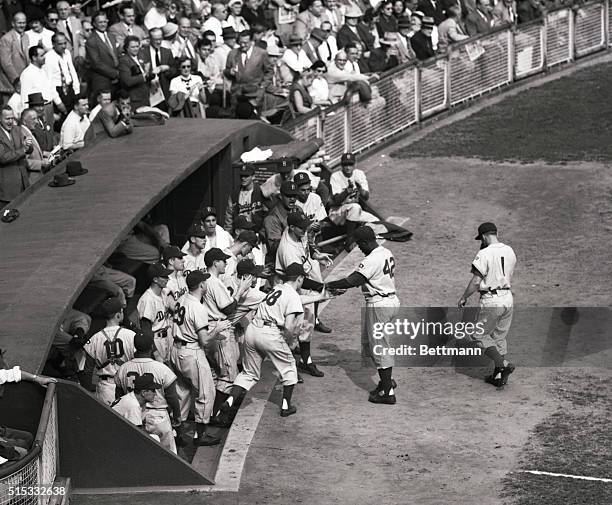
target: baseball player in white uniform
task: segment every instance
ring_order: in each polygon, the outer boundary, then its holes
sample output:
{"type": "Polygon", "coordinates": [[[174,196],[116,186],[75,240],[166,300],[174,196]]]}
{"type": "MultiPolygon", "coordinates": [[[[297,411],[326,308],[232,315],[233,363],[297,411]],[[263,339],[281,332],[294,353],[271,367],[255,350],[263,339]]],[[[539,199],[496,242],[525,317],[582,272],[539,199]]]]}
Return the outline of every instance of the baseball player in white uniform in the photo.
{"type": "Polygon", "coordinates": [[[146,408],[143,413],[145,428],[147,432],[156,434],[159,438],[162,445],[169,450],[176,453],[176,446],[173,433],[173,427],[179,430],[181,414],[176,388],[176,375],[168,366],[151,358],[154,343],[149,335],[137,334],[134,340],[136,353],[133,359],[121,365],[115,376],[115,380],[118,397],[134,390],[135,380],[149,373],[155,382],[162,386],[155,390],[154,398],[147,401],[146,408]],[[169,407],[173,414],[173,421],[171,421],[168,411],[169,407]]]}
{"type": "Polygon", "coordinates": [[[118,326],[124,317],[122,302],[117,298],[112,298],[103,302],[102,310],[106,318],[106,327],[92,336],[83,348],[86,354],[85,371],[85,381],[91,383],[92,378],[97,379],[95,396],[102,402],[110,406],[115,400],[115,385],[114,376],[121,365],[134,357],[135,350],[134,345],[134,331],[118,326]]]}
{"type": "Polygon", "coordinates": [[[174,308],[174,303],[187,293],[187,287],[185,279],[185,259],[186,253],[182,252],[177,246],[168,246],[163,250],[162,255],[164,265],[172,271],[165,289],[166,300],[167,300],[171,312],[174,308]]]}
{"type": "Polygon", "coordinates": [[[373,403],[388,404],[396,404],[395,392],[396,384],[392,377],[392,368],[394,364],[394,356],[384,351],[390,347],[389,337],[383,335],[381,338],[374,338],[373,331],[375,323],[384,324],[393,320],[397,314],[400,303],[396,293],[394,278],[396,263],[391,251],[377,244],[375,232],[368,225],[355,229],[354,236],[357,245],[365,256],[356,271],[351,274],[346,278],[326,283],[326,287],[331,290],[338,289],[344,289],[360,286],[364,295],[366,304],[365,316],[362,328],[362,353],[367,352],[373,360],[377,368],[380,379],[378,386],[369,394],[369,401],[373,403]],[[375,347],[380,346],[381,352],[375,352],[375,347]]]}
{"type": "MultiPolygon", "coordinates": [[[[205,252],[214,247],[224,250],[229,248],[233,243],[232,235],[217,224],[217,213],[215,207],[206,207],[200,211],[200,224],[205,232],[206,241],[203,252],[205,252]]],[[[181,248],[186,253],[189,246],[189,241],[181,248]]]]}
{"type": "Polygon", "coordinates": [[[186,254],[184,258],[184,276],[187,277],[190,272],[198,270],[202,271],[206,271],[206,267],[204,263],[204,254],[207,242],[206,232],[202,224],[194,224],[187,230],[188,241],[185,245],[182,250],[186,254]]]}
{"type": "Polygon", "coordinates": [[[250,230],[244,230],[236,238],[233,244],[229,248],[223,251],[230,257],[227,258],[225,272],[221,277],[225,282],[229,277],[236,276],[236,267],[239,261],[244,258],[250,257],[252,250],[257,247],[259,240],[256,233],[250,230]]]}
{"type": "Polygon", "coordinates": [[[148,269],[148,276],[151,281],[150,287],[146,290],[138,301],[137,308],[141,330],[147,335],[153,336],[155,344],[155,359],[163,363],[169,362],[170,350],[172,346],[170,322],[167,316],[167,309],[168,303],[164,292],[169,280],[169,275],[173,272],[159,263],[151,265],[148,269]]]}
{"type": "MultiPolygon", "coordinates": [[[[253,386],[260,379],[261,365],[265,357],[269,358],[280,375],[283,386],[283,396],[280,415],[286,417],[296,413],[297,409],[291,402],[294,386],[298,382],[296,362],[285,338],[294,339],[301,328],[303,311],[302,301],[298,292],[305,277],[303,266],[299,263],[293,263],[285,268],[285,282],[274,286],[259,306],[251,323],[247,328],[245,334],[245,345],[243,363],[244,369],[236,378],[229,397],[222,405],[217,417],[220,424],[226,424],[236,400],[253,386]]],[[[327,295],[323,294],[320,299],[326,299],[327,295]]]]}
{"type": "MultiPolygon", "coordinates": [[[[311,222],[300,211],[287,215],[288,227],[284,231],[277,250],[275,267],[277,275],[284,276],[287,268],[290,264],[297,263],[303,266],[308,281],[303,289],[315,289],[319,291],[323,289],[322,278],[319,262],[329,267],[332,263],[331,257],[325,253],[316,252],[311,256],[306,234],[311,222]]],[[[300,354],[302,359],[299,365],[299,369],[315,377],[323,377],[324,373],[313,363],[310,352],[311,339],[315,324],[315,314],[314,305],[309,304],[304,306],[303,324],[299,336],[300,354]]]]}
{"type": "MultiPolygon", "coordinates": [[[[240,261],[236,268],[236,275],[230,279],[226,279],[226,285],[232,297],[238,289],[240,280],[250,277],[252,280],[251,286],[237,303],[235,311],[229,317],[230,321],[234,324],[255,311],[266,295],[266,294],[257,288],[257,281],[259,276],[263,275],[264,267],[260,265],[256,265],[252,259],[248,258],[240,261]]],[[[236,340],[240,342],[236,333],[236,340]]],[[[241,324],[245,327],[249,324],[241,324]]],[[[235,327],[235,332],[239,328],[235,327]]]]}
{"type": "Polygon", "coordinates": [[[485,378],[487,382],[499,388],[503,387],[507,383],[509,375],[514,371],[515,366],[506,359],[507,351],[507,343],[506,339],[511,325],[513,313],[513,296],[511,290],[511,281],[516,263],[516,257],[513,249],[509,246],[500,242],[497,237],[497,228],[495,224],[490,222],[484,222],[478,228],[478,235],[474,238],[481,241],[481,248],[472,263],[471,270],[473,276],[458,303],[458,307],[464,307],[469,297],[477,291],[480,293],[480,308],[477,322],[482,323],[484,330],[483,334],[474,333],[473,338],[495,364],[493,374],[485,378]]]}
{"type": "MultiPolygon", "coordinates": [[[[253,279],[249,276],[241,280],[236,291],[232,296],[221,278],[225,272],[226,262],[230,257],[218,248],[212,248],[205,253],[205,260],[210,276],[206,284],[206,291],[203,297],[203,304],[207,310],[209,327],[212,332],[219,323],[227,323],[230,315],[236,310],[237,300],[241,300],[250,287],[253,279]]],[[[240,360],[240,349],[235,339],[233,327],[230,325],[219,333],[225,339],[216,341],[209,346],[211,352],[207,354],[219,368],[213,370],[217,395],[222,397],[228,393],[238,373],[238,364],[240,360]]]]}
{"type": "Polygon", "coordinates": [[[151,374],[144,376],[140,376],[135,379],[129,392],[123,395],[115,401],[111,405],[114,410],[133,424],[145,430],[143,418],[147,403],[153,401],[157,390],[161,388],[160,384],[155,382],[151,374]]]}
{"type": "MultiPolygon", "coordinates": [[[[206,433],[206,428],[209,423],[213,408],[215,395],[214,381],[206,353],[215,344],[215,340],[225,338],[220,334],[230,327],[229,321],[221,321],[209,332],[208,313],[200,301],[206,290],[206,281],[211,275],[196,269],[187,276],[186,281],[189,291],[186,295],[179,300],[177,308],[173,316],[174,332],[174,343],[171,354],[171,361],[173,368],[189,383],[194,404],[197,439],[193,439],[195,445],[217,445],[221,440],[206,433]]],[[[185,410],[181,404],[181,422],[186,420],[185,410]]]]}

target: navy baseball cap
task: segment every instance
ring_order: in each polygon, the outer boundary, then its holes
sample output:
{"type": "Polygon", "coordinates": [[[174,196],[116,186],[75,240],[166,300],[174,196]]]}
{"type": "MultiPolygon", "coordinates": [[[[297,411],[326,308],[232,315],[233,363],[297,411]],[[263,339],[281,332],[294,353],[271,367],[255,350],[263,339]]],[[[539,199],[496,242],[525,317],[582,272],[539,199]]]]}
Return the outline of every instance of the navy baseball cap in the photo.
{"type": "Polygon", "coordinates": [[[176,258],[182,258],[186,256],[186,253],[184,253],[176,246],[168,246],[163,250],[162,254],[162,258],[164,262],[166,262],[171,259],[176,258]]]}
{"type": "Polygon", "coordinates": [[[200,219],[203,220],[212,215],[216,217],[217,213],[216,208],[209,206],[208,207],[204,207],[200,212],[200,219]]]}
{"type": "Polygon", "coordinates": [[[253,167],[251,166],[253,165],[248,164],[244,163],[246,164],[243,164],[240,170],[240,177],[246,176],[252,176],[255,172],[253,167]]]}
{"type": "Polygon", "coordinates": [[[160,263],[156,263],[149,266],[147,272],[149,279],[152,279],[156,277],[167,277],[174,271],[167,268],[160,263]]]}
{"type": "Polygon", "coordinates": [[[362,241],[367,242],[376,240],[376,235],[374,231],[371,227],[367,226],[361,226],[354,231],[353,235],[354,241],[362,241]]]}
{"type": "Polygon", "coordinates": [[[204,257],[204,261],[207,267],[212,266],[215,261],[226,260],[232,256],[226,254],[219,248],[212,248],[206,252],[204,257]]]}
{"type": "Polygon", "coordinates": [[[296,166],[296,162],[295,158],[287,157],[283,157],[279,159],[278,170],[279,173],[286,173],[291,171],[296,166]]]}
{"type": "Polygon", "coordinates": [[[487,234],[488,233],[497,233],[497,228],[495,224],[491,222],[483,222],[478,228],[478,235],[474,238],[477,240],[481,240],[483,235],[487,234]]]}
{"type": "Polygon", "coordinates": [[[312,223],[302,212],[293,212],[287,215],[287,224],[290,226],[296,226],[302,229],[302,230],[306,230],[312,223]]]}
{"type": "Polygon", "coordinates": [[[198,286],[202,282],[206,280],[210,277],[210,273],[205,273],[199,270],[196,270],[189,273],[186,278],[186,283],[189,289],[191,290],[198,286]]]}
{"type": "Polygon", "coordinates": [[[263,273],[264,267],[255,264],[252,259],[243,259],[238,263],[237,268],[237,275],[241,276],[249,274],[254,276],[258,276],[263,273]]]}
{"type": "Polygon", "coordinates": [[[234,228],[236,229],[247,230],[251,230],[255,228],[255,226],[246,216],[240,215],[238,216],[237,216],[234,222],[234,228]]]}
{"type": "Polygon", "coordinates": [[[134,391],[144,391],[160,389],[162,388],[162,385],[156,382],[155,381],[153,375],[150,373],[144,373],[144,374],[136,377],[134,381],[134,391]]]}
{"type": "Polygon", "coordinates": [[[311,180],[309,176],[306,172],[299,172],[297,173],[296,173],[293,180],[295,184],[299,187],[299,186],[307,184],[311,184],[311,180]]]}
{"type": "Polygon", "coordinates": [[[285,181],[281,184],[281,188],[280,190],[281,194],[285,195],[286,196],[297,196],[298,194],[298,189],[296,184],[292,181],[288,180],[289,181],[285,181]]]}
{"type": "Polygon", "coordinates": [[[187,237],[191,237],[193,236],[203,238],[207,237],[206,236],[205,227],[201,224],[197,223],[198,224],[194,224],[188,229],[187,233],[187,237]]]}
{"type": "Polygon", "coordinates": [[[116,297],[112,297],[102,302],[101,309],[104,316],[108,318],[112,317],[123,309],[123,305],[120,299],[116,297]]]}
{"type": "Polygon", "coordinates": [[[343,153],[341,157],[341,165],[354,165],[356,161],[355,156],[353,153],[347,152],[348,153],[343,153]]]}
{"type": "Polygon", "coordinates": [[[153,337],[149,335],[145,335],[143,332],[138,332],[134,337],[134,346],[137,352],[145,352],[153,348],[154,342],[153,337]]]}
{"type": "Polygon", "coordinates": [[[243,230],[238,236],[236,240],[239,242],[243,242],[247,243],[253,247],[255,247],[258,245],[259,241],[256,233],[251,230],[243,230]]]}
{"type": "Polygon", "coordinates": [[[304,276],[306,275],[304,270],[303,265],[302,265],[298,263],[291,263],[285,270],[285,277],[288,278],[296,278],[299,276],[304,276]]]}

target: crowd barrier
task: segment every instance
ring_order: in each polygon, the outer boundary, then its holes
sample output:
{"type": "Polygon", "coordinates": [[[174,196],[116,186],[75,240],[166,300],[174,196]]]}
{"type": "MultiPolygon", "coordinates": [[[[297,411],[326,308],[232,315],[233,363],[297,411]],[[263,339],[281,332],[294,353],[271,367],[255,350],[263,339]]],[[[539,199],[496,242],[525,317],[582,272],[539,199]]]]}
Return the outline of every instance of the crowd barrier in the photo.
{"type": "Polygon", "coordinates": [[[330,157],[332,166],[337,165],[343,152],[361,153],[419,122],[441,112],[500,89],[524,78],[545,72],[553,67],[608,48],[610,44],[610,28],[612,24],[609,0],[585,3],[571,8],[567,7],[549,11],[539,20],[511,27],[501,27],[488,34],[475,37],[451,46],[447,53],[421,63],[404,64],[383,75],[375,85],[372,101],[367,105],[356,101],[347,105],[339,104],[303,115],[286,124],[285,128],[298,140],[311,140],[317,137],[323,138],[326,152],[330,157]]]}
{"type": "Polygon", "coordinates": [[[46,393],[38,428],[32,448],[25,457],[18,461],[0,466],[0,505],[46,505],[59,491],[53,487],[57,474],[58,450],[57,402],[54,384],[49,384],[46,393]]]}

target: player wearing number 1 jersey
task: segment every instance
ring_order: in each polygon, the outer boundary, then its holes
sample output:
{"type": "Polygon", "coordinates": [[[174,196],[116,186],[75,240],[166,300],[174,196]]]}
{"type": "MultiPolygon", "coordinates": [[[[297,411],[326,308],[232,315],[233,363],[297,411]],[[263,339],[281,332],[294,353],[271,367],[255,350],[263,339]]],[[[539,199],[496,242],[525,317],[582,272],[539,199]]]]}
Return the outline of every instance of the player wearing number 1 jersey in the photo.
{"type": "Polygon", "coordinates": [[[512,321],[513,311],[513,296],[511,290],[511,281],[516,263],[516,257],[513,249],[509,246],[500,242],[497,237],[497,228],[495,224],[490,222],[484,222],[478,228],[478,235],[474,238],[481,241],[481,248],[472,263],[472,278],[458,303],[458,307],[464,307],[469,297],[477,291],[480,293],[480,305],[478,321],[485,330],[480,334],[475,333],[472,338],[484,349],[484,353],[495,363],[494,373],[484,379],[489,383],[499,388],[503,387],[507,382],[509,376],[516,367],[506,359],[507,351],[507,343],[506,339],[512,321]]]}
{"type": "Polygon", "coordinates": [[[326,283],[326,287],[331,290],[348,288],[361,286],[366,302],[365,319],[362,326],[362,353],[368,353],[376,365],[380,379],[378,386],[369,394],[369,401],[373,403],[388,404],[396,404],[394,389],[396,385],[392,378],[392,368],[394,364],[394,356],[385,352],[391,345],[386,335],[375,339],[373,332],[374,327],[392,321],[396,316],[400,303],[396,293],[394,278],[395,272],[395,260],[391,252],[377,243],[375,234],[372,228],[365,226],[356,229],[354,233],[355,242],[365,256],[357,270],[344,279],[326,283]]]}

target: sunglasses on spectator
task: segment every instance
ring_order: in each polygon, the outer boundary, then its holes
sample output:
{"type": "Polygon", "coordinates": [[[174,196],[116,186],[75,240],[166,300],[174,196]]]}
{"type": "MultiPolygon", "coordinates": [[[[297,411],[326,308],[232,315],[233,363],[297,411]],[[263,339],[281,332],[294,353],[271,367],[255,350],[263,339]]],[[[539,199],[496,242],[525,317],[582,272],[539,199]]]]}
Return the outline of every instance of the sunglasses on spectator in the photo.
{"type": "Polygon", "coordinates": [[[181,67],[179,68],[187,69],[191,68],[191,65],[181,65],[181,67]]]}
{"type": "Polygon", "coordinates": [[[345,62],[349,61],[347,59],[343,59],[337,58],[336,61],[341,62],[345,62]]]}
{"type": "Polygon", "coordinates": [[[48,22],[52,23],[54,22],[58,22],[59,20],[59,18],[48,18],[48,22]]]}

